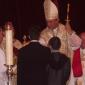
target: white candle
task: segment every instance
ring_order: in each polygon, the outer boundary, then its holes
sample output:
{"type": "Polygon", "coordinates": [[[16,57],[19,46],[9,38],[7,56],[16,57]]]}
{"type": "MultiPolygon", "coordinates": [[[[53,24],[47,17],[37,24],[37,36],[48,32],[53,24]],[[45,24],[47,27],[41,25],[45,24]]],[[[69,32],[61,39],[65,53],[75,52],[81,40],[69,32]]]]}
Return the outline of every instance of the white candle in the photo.
{"type": "Polygon", "coordinates": [[[9,29],[9,26],[7,30],[6,28],[6,60],[7,58],[6,63],[8,65],[13,65],[13,33],[11,29],[9,29]]]}

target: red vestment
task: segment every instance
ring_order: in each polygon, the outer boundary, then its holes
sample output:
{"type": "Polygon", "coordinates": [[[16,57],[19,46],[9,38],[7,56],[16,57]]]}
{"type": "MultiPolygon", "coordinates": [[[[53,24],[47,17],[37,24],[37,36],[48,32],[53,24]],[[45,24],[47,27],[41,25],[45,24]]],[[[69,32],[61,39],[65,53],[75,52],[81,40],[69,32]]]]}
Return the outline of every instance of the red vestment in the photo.
{"type": "Polygon", "coordinates": [[[82,71],[82,67],[80,54],[80,49],[78,49],[74,51],[73,59],[72,64],[72,66],[74,77],[78,77],[82,76],[83,72],[82,71]]]}

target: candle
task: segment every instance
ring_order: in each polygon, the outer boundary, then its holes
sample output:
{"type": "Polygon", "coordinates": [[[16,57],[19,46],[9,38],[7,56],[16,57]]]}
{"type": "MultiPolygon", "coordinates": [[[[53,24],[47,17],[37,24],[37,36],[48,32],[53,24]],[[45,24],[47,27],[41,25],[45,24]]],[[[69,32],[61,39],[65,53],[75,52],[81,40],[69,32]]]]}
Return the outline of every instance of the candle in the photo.
{"type": "Polygon", "coordinates": [[[13,33],[11,27],[12,27],[11,24],[7,23],[5,27],[6,27],[6,64],[9,65],[13,65],[13,33]]]}

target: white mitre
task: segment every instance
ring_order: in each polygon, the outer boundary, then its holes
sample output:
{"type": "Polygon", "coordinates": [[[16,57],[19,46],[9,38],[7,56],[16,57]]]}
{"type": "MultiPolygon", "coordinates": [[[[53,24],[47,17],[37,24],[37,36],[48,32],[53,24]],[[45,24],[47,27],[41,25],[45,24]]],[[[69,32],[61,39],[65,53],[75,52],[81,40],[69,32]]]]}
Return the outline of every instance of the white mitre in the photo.
{"type": "Polygon", "coordinates": [[[56,5],[50,0],[45,0],[44,3],[44,11],[46,20],[54,19],[58,18],[58,9],[56,5]]]}

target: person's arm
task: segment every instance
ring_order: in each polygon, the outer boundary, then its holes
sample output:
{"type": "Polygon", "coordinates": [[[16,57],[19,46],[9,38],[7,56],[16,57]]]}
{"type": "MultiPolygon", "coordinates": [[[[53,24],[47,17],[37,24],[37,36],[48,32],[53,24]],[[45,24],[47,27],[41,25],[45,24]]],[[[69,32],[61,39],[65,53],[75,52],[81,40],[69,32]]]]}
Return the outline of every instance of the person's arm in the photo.
{"type": "Polygon", "coordinates": [[[74,32],[70,35],[68,35],[69,41],[69,43],[73,50],[75,50],[79,48],[81,44],[82,41],[78,35],[74,32]]]}
{"type": "Polygon", "coordinates": [[[79,36],[73,31],[71,27],[70,22],[66,22],[65,28],[66,28],[67,33],[68,37],[67,35],[69,42],[69,43],[73,50],[75,50],[79,48],[81,44],[81,40],[79,36]]]}
{"type": "Polygon", "coordinates": [[[42,37],[41,36],[39,40],[40,44],[41,44],[45,46],[47,46],[45,39],[42,37]]]}

